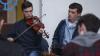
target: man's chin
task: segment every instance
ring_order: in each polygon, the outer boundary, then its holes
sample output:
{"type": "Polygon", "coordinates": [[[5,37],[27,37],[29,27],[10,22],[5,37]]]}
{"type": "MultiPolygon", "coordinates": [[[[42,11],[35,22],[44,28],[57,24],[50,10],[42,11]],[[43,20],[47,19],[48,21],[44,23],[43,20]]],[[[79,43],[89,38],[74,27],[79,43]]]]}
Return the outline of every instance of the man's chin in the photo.
{"type": "Polygon", "coordinates": [[[25,17],[28,19],[33,18],[31,17],[25,17]]]}

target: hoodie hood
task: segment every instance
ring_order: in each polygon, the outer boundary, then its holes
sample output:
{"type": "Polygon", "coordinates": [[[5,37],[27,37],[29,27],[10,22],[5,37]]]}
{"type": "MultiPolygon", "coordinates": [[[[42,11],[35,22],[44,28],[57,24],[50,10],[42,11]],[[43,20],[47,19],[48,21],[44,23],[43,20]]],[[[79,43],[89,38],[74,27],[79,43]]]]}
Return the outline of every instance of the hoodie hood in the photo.
{"type": "Polygon", "coordinates": [[[83,35],[80,35],[74,38],[71,42],[77,44],[81,46],[88,47],[92,46],[96,41],[100,40],[100,35],[96,33],[92,32],[87,32],[83,35]]]}

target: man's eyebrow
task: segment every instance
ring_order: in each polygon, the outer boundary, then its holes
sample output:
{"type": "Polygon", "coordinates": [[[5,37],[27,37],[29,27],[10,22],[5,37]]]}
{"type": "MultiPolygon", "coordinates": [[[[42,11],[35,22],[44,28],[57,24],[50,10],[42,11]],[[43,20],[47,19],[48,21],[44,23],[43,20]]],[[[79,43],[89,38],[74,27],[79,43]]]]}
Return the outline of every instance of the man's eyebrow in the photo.
{"type": "Polygon", "coordinates": [[[33,10],[28,10],[30,11],[24,11],[27,12],[31,12],[33,10]]]}

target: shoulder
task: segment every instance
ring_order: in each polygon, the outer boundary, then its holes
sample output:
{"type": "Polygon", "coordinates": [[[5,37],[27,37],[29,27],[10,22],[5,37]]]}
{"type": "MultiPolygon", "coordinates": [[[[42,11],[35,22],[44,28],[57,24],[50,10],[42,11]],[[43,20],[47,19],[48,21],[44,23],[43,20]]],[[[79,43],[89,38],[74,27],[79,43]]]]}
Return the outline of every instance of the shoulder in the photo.
{"type": "Polygon", "coordinates": [[[62,19],[58,25],[59,26],[66,24],[66,20],[64,18],[63,21],[62,19]]]}
{"type": "Polygon", "coordinates": [[[16,22],[17,23],[21,23],[25,21],[26,20],[22,19],[16,22]]]}
{"type": "Polygon", "coordinates": [[[80,47],[80,46],[74,43],[70,43],[66,45],[62,52],[64,56],[68,56],[73,55],[73,53],[77,52],[80,47]]]}
{"type": "Polygon", "coordinates": [[[64,49],[66,50],[67,49],[71,49],[69,48],[74,49],[75,49],[79,47],[80,47],[80,46],[74,43],[71,42],[67,44],[64,49]]]}
{"type": "Polygon", "coordinates": [[[64,19],[59,22],[61,23],[65,23],[66,21],[66,19],[64,19]]]}
{"type": "Polygon", "coordinates": [[[23,19],[18,21],[14,24],[16,25],[23,24],[25,24],[25,20],[23,19]]]}
{"type": "Polygon", "coordinates": [[[100,47],[100,40],[99,40],[95,42],[94,45],[94,46],[99,47],[100,47]]]}

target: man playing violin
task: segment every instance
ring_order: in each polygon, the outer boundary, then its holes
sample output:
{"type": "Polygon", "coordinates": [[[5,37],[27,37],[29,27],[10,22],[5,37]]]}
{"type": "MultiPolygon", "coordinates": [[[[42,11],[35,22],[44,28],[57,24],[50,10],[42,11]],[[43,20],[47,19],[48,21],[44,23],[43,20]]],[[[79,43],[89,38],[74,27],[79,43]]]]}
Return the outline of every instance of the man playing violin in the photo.
{"type": "MultiPolygon", "coordinates": [[[[12,29],[8,32],[7,37],[8,37],[7,40],[11,42],[16,42],[21,45],[24,49],[26,54],[28,55],[26,56],[41,56],[41,52],[42,50],[41,45],[42,47],[41,43],[42,38],[43,40],[42,36],[42,33],[38,32],[39,30],[40,32],[40,28],[44,28],[44,25],[40,23],[42,22],[34,22],[35,19],[38,19],[38,17],[35,17],[32,15],[33,9],[32,3],[28,2],[30,1],[25,1],[22,5],[22,12],[23,10],[24,19],[21,20],[15,23],[12,29]]],[[[48,43],[46,46],[47,49],[44,50],[47,51],[48,47],[48,43]]]]}

